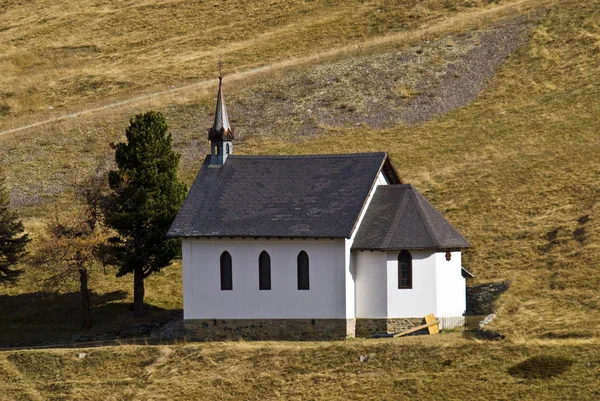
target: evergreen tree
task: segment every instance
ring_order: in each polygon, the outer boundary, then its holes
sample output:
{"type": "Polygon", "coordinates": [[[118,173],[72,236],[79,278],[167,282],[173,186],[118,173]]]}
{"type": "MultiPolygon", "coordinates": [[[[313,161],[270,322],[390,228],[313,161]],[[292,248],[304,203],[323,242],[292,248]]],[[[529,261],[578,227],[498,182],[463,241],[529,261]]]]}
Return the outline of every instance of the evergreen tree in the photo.
{"type": "Polygon", "coordinates": [[[5,186],[5,179],[0,175],[0,282],[14,282],[17,278],[21,271],[14,268],[20,258],[25,254],[25,249],[27,244],[30,240],[27,234],[24,233],[24,226],[17,216],[10,208],[8,191],[5,186]]]}
{"type": "Polygon", "coordinates": [[[109,185],[112,192],[104,208],[105,223],[119,234],[110,238],[102,253],[105,263],[118,267],[117,277],[132,273],[134,277],[134,316],[141,316],[144,312],[144,279],[167,266],[180,254],[180,241],[175,239],[167,239],[166,234],[188,190],[177,178],[179,155],[172,150],[172,137],[167,131],[167,124],[162,114],[151,111],[137,116],[131,120],[126,132],[127,142],[113,145],[118,170],[109,172],[109,185]]]}

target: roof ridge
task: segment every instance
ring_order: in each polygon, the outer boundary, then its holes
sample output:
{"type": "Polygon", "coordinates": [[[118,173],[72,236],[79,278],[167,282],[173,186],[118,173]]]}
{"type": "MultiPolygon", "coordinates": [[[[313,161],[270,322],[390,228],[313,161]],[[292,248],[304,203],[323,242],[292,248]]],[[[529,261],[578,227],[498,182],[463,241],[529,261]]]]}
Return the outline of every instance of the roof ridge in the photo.
{"type": "Polygon", "coordinates": [[[245,155],[233,154],[227,157],[229,158],[236,159],[290,159],[313,158],[344,158],[357,157],[380,156],[378,155],[384,156],[388,154],[385,152],[367,152],[363,153],[354,153],[332,154],[318,154],[296,155],[245,155]]]}
{"type": "MultiPolygon", "coordinates": [[[[393,235],[404,212],[408,203],[408,197],[403,197],[401,205],[398,208],[392,220],[393,224],[390,224],[388,231],[382,242],[382,247],[387,248],[392,239],[393,235]]],[[[402,185],[404,184],[399,184],[402,185]]]]}
{"type": "Polygon", "coordinates": [[[435,247],[439,247],[441,245],[440,242],[435,234],[433,229],[430,225],[429,221],[424,213],[423,207],[417,194],[419,194],[415,187],[411,185],[412,189],[410,196],[415,199],[412,200],[415,204],[417,212],[419,215],[432,242],[435,247]]]}

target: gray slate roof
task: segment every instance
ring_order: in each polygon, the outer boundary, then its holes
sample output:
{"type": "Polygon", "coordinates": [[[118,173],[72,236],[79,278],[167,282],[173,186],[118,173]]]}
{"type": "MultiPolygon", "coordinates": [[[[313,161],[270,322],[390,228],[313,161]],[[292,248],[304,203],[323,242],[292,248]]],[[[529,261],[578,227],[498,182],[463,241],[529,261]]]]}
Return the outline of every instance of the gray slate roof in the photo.
{"type": "Polygon", "coordinates": [[[382,169],[390,183],[400,183],[400,179],[390,163],[386,153],[289,156],[248,156],[230,155],[223,166],[216,168],[208,167],[208,156],[169,231],[168,235],[172,237],[333,237],[341,238],[350,236],[370,191],[382,169]]]}
{"type": "Polygon", "coordinates": [[[391,250],[414,249],[449,250],[459,250],[470,246],[466,239],[411,185],[389,185],[385,186],[378,186],[357,233],[352,248],[358,250],[391,250]]]}

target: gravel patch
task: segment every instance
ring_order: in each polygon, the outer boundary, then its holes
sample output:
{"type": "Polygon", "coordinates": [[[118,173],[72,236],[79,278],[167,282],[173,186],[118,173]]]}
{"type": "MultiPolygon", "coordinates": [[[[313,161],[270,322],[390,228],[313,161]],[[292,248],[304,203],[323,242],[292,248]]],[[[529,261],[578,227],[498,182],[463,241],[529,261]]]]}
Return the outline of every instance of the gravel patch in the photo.
{"type": "Polygon", "coordinates": [[[299,72],[289,72],[249,86],[231,94],[228,100],[230,115],[238,133],[271,135],[282,131],[291,136],[314,135],[325,127],[344,127],[364,125],[374,128],[383,128],[404,123],[410,125],[419,124],[471,103],[486,86],[496,70],[508,56],[527,41],[533,24],[526,18],[515,18],[501,23],[489,29],[448,36],[414,46],[404,47],[378,54],[360,55],[326,64],[316,65],[299,72]]]}
{"type": "Polygon", "coordinates": [[[461,60],[448,64],[444,74],[438,79],[427,77],[416,88],[427,92],[428,96],[419,96],[412,101],[399,117],[408,124],[421,123],[431,119],[436,115],[444,114],[471,103],[486,86],[496,70],[510,54],[514,52],[517,48],[526,43],[526,39],[531,30],[532,24],[520,19],[516,19],[505,23],[501,26],[483,33],[479,37],[480,44],[467,52],[461,60]]]}

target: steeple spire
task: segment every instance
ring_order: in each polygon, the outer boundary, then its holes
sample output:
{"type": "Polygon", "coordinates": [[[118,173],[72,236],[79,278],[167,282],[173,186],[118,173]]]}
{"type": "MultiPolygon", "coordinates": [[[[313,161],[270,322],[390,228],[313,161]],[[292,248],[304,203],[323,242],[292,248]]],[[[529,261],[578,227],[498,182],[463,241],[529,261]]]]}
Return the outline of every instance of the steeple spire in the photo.
{"type": "Polygon", "coordinates": [[[216,137],[220,137],[223,139],[227,139],[231,140],[234,139],[234,129],[230,125],[227,111],[224,99],[222,87],[222,77],[220,74],[219,79],[219,85],[217,97],[217,102],[213,126],[209,130],[208,137],[209,141],[216,137]]]}
{"type": "Polygon", "coordinates": [[[215,115],[213,125],[208,131],[208,138],[211,142],[211,159],[209,164],[212,166],[219,166],[224,164],[228,155],[232,153],[232,140],[234,140],[234,128],[230,125],[227,111],[224,99],[222,85],[222,63],[219,59],[219,84],[217,96],[217,101],[215,115]]]}

